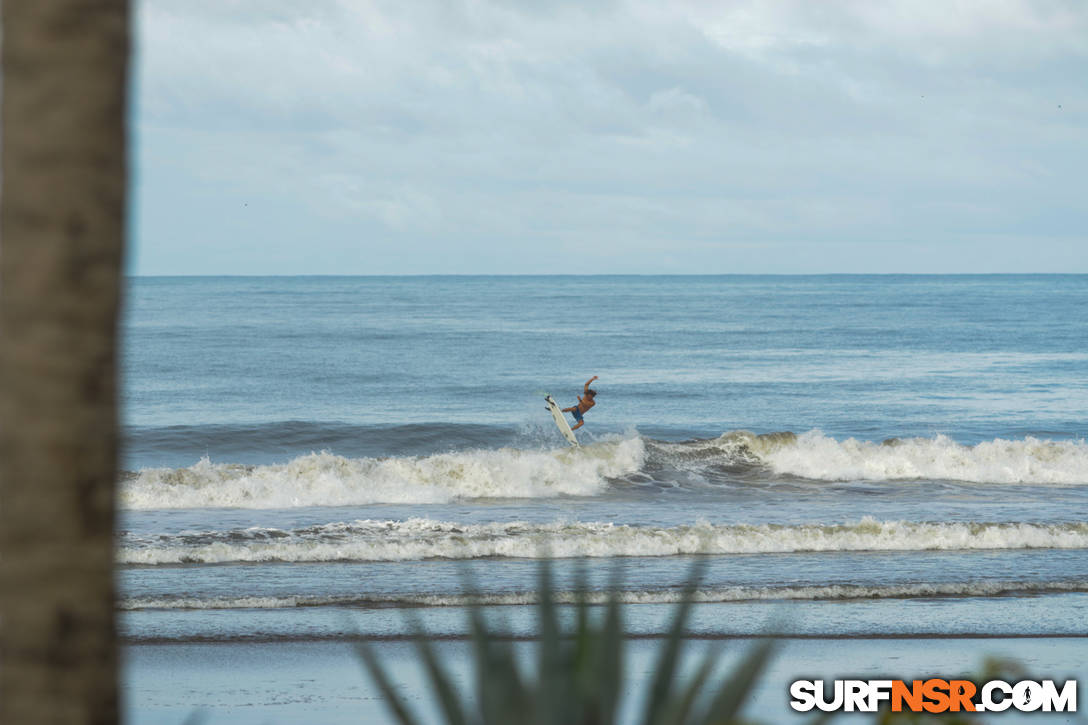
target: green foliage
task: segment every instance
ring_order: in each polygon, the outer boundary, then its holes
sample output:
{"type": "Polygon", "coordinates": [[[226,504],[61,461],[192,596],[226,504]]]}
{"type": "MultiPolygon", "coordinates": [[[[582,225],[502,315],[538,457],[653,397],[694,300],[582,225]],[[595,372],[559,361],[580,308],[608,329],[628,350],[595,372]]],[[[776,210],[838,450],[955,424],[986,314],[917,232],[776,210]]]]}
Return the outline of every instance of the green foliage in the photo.
{"type": "MultiPolygon", "coordinates": [[[[555,598],[548,560],[540,565],[536,670],[527,673],[510,640],[496,633],[488,624],[479,604],[469,606],[472,654],[475,664],[475,698],[470,701],[459,693],[418,621],[412,620],[415,644],[443,718],[450,725],[507,725],[514,722],[530,725],[610,725],[618,721],[624,662],[623,610],[614,577],[603,615],[586,602],[584,572],[579,574],[579,595],[573,607],[573,627],[564,627],[555,598]]],[[[770,639],[755,645],[727,677],[714,677],[719,650],[711,649],[690,678],[682,679],[679,669],[693,594],[702,575],[702,564],[694,566],[681,602],[675,607],[668,634],[662,642],[639,721],[646,725],[723,725],[737,722],[738,712],[770,657],[774,644],[770,639]]],[[[422,722],[399,697],[374,651],[363,642],[357,647],[363,663],[398,723],[412,725],[422,722]]]]}
{"type": "MultiPolygon", "coordinates": [[[[875,715],[874,722],[878,725],[981,725],[984,721],[977,714],[963,712],[931,714],[923,712],[915,713],[906,711],[896,712],[882,710],[875,715]]],[[[1011,681],[1030,678],[1031,674],[1017,661],[1005,658],[990,657],[985,659],[979,671],[974,674],[967,674],[962,677],[975,682],[984,682],[996,679],[1011,681]]]]}

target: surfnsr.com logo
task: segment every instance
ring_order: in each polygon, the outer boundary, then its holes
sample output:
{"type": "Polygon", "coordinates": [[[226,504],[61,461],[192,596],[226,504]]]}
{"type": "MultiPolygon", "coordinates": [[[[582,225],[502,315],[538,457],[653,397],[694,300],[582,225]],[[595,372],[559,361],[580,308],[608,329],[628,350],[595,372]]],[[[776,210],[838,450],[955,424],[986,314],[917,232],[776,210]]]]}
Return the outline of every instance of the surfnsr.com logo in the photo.
{"type": "Polygon", "coordinates": [[[993,679],[980,685],[968,680],[931,679],[907,681],[900,680],[833,680],[829,689],[822,680],[797,680],[790,685],[790,706],[797,712],[807,712],[815,708],[825,712],[875,712],[886,702],[891,712],[1001,712],[1011,708],[1023,712],[1077,712],[1077,680],[1067,680],[1060,687],[1052,680],[1008,682],[993,679]]]}

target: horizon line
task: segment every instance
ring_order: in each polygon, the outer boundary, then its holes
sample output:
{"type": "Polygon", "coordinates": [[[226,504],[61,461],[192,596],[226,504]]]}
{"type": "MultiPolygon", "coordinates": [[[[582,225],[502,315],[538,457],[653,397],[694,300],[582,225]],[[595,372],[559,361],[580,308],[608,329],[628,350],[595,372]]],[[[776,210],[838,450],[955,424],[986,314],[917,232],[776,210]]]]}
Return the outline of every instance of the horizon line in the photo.
{"type": "Polygon", "coordinates": [[[364,278],[441,277],[448,278],[525,277],[550,278],[561,277],[577,278],[632,277],[1003,277],[1053,276],[1058,277],[1088,276],[1088,272],[775,272],[734,272],[712,273],[688,272],[654,273],[627,272],[623,273],[536,273],[506,272],[500,273],[307,273],[300,274],[276,273],[187,273],[174,274],[154,273],[125,273],[125,278],[364,278]]]}

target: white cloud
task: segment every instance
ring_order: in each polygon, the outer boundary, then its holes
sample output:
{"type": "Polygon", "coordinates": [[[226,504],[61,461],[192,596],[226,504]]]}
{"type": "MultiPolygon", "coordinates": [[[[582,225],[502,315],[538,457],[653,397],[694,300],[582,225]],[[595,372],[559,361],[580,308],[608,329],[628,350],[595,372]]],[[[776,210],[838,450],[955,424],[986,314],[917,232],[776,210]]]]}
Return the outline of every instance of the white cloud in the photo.
{"type": "MultiPolygon", "coordinates": [[[[1087,216],[1077,192],[1088,152],[1085,136],[1088,6],[1070,2],[732,2],[559,4],[466,2],[249,2],[145,0],[138,5],[138,272],[169,272],[181,257],[170,245],[217,245],[214,269],[185,270],[247,272],[280,260],[288,272],[418,271],[434,261],[428,251],[459,244],[465,254],[442,262],[442,272],[563,271],[588,250],[603,272],[612,258],[620,271],[654,271],[666,248],[679,271],[699,271],[714,261],[714,250],[750,249],[752,244],[824,246],[830,260],[854,265],[859,244],[904,245],[912,238],[963,244],[963,233],[992,239],[997,258],[1020,259],[1007,239],[1038,233],[1042,246],[1084,239],[1087,216]],[[236,227],[222,224],[223,209],[249,208],[273,209],[236,227]],[[309,230],[302,249],[295,228],[309,230]]],[[[789,258],[749,256],[750,271],[776,271],[789,258]]],[[[896,251],[884,263],[890,270],[914,258],[896,251]]],[[[964,257],[945,255],[963,270],[964,257]]]]}

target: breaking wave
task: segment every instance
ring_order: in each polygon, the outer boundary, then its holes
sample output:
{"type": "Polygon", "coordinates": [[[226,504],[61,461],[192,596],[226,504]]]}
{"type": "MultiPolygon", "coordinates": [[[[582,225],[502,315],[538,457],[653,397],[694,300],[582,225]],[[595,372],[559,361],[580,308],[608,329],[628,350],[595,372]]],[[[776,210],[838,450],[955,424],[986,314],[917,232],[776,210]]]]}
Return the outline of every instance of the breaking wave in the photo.
{"type": "Polygon", "coordinates": [[[442,503],[460,499],[487,498],[543,498],[563,495],[588,497],[606,489],[607,479],[637,472],[644,462],[644,445],[640,438],[626,438],[574,449],[540,450],[499,449],[455,452],[416,457],[350,459],[326,452],[305,455],[281,465],[214,464],[206,458],[189,467],[176,469],[144,469],[122,482],[121,505],[130,509],[206,508],[211,507],[268,508],[357,505],[377,503],[442,503]]]}
{"type": "Polygon", "coordinates": [[[712,466],[761,468],[772,474],[812,480],[837,481],[864,480],[869,481],[930,480],[1009,484],[1088,484],[1088,444],[1081,440],[1053,441],[1029,437],[1022,440],[997,439],[972,445],[959,444],[947,437],[889,439],[882,442],[861,441],[851,438],[840,441],[813,430],[798,436],[789,432],[757,435],[744,431],[733,431],[713,439],[655,446],[653,450],[666,460],[682,467],[712,466]]]}
{"type": "Polygon", "coordinates": [[[327,452],[306,454],[281,465],[249,465],[211,462],[206,457],[190,467],[145,469],[128,475],[121,485],[121,503],[127,509],[159,509],[220,507],[255,508],[433,503],[485,498],[541,498],[602,495],[613,485],[681,488],[755,481],[898,481],[927,480],[995,484],[1075,485],[1088,483],[1088,444],[1080,440],[1000,439],[963,446],[947,437],[890,439],[881,442],[837,440],[814,430],[800,435],[788,432],[757,435],[735,430],[712,439],[671,442],[649,440],[632,433],[575,449],[474,449],[421,456],[348,458],[327,452]]]}
{"type": "Polygon", "coordinates": [[[196,563],[265,562],[402,561],[441,558],[446,559],[572,557],[653,557],[694,554],[736,554],[804,552],[1026,549],[1088,549],[1088,523],[1047,524],[879,521],[867,517],[856,522],[836,525],[716,525],[708,523],[670,527],[638,526],[591,522],[461,524],[418,518],[401,521],[358,520],[290,530],[255,528],[140,537],[125,535],[117,555],[118,563],[130,565],[170,565],[196,563]]]}
{"type": "Polygon", "coordinates": [[[864,479],[869,480],[928,479],[994,483],[1035,483],[1072,484],[1088,482],[1088,448],[1083,441],[1049,441],[1032,438],[1017,441],[997,439],[972,446],[961,445],[944,436],[933,438],[894,439],[881,443],[862,442],[851,439],[840,442],[816,433],[808,433],[798,438],[794,445],[780,448],[768,456],[768,463],[775,471],[810,478],[830,480],[864,479]]]}

